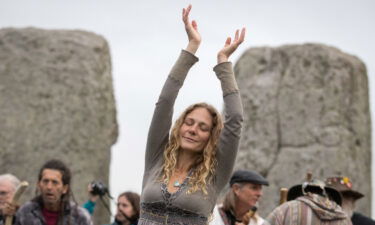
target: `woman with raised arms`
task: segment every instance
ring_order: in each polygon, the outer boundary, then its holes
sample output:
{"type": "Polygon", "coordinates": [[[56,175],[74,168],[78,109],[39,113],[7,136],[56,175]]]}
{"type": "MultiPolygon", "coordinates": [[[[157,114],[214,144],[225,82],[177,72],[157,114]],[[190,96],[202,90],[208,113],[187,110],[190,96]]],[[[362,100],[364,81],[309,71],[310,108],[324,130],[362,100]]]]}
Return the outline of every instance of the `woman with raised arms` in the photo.
{"type": "Polygon", "coordinates": [[[141,213],[138,225],[161,224],[192,224],[199,225],[207,224],[217,199],[218,195],[230,178],[238,148],[243,118],[243,111],[239,92],[233,71],[232,63],[228,61],[229,57],[245,39],[245,29],[237,30],[233,40],[228,36],[223,48],[217,53],[217,64],[214,68],[217,77],[221,83],[225,108],[225,120],[224,125],[220,115],[214,107],[205,103],[197,103],[187,108],[177,120],[171,130],[171,122],[175,100],[189,70],[198,60],[195,54],[201,42],[201,37],[198,31],[196,21],[190,21],[189,16],[191,5],[183,9],[182,17],[189,41],[186,49],[182,50],[163,87],[155,108],[147,139],[145,162],[145,170],[143,180],[141,200],[141,213]]]}

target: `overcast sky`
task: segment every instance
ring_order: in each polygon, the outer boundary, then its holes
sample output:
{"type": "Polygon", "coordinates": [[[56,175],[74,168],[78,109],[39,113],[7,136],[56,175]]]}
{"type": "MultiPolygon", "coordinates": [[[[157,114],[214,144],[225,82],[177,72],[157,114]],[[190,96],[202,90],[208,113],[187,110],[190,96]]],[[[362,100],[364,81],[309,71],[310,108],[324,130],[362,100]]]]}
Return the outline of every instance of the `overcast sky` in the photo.
{"type": "Polygon", "coordinates": [[[232,58],[234,62],[247,48],[263,46],[275,47],[286,44],[321,43],[336,47],[347,53],[358,56],[367,66],[369,79],[371,108],[375,104],[374,100],[375,42],[375,0],[314,0],[308,1],[286,0],[266,0],[262,1],[248,0],[181,0],[177,1],[169,0],[148,1],[112,0],[31,0],[0,0],[0,27],[25,27],[30,26],[49,29],[80,29],[94,32],[103,36],[109,43],[111,49],[115,94],[120,135],[112,150],[111,174],[110,179],[112,195],[116,196],[125,189],[140,192],[144,163],[144,152],[147,132],[154,106],[163,83],[180,50],[186,46],[187,40],[181,19],[181,9],[191,3],[193,7],[190,17],[197,20],[202,39],[202,44],[196,55],[201,59],[192,69],[178,98],[175,109],[175,116],[179,115],[185,107],[196,102],[205,101],[221,109],[222,102],[220,86],[212,70],[216,62],[216,53],[222,47],[226,37],[233,34],[236,28],[247,27],[246,40],[232,58]]]}

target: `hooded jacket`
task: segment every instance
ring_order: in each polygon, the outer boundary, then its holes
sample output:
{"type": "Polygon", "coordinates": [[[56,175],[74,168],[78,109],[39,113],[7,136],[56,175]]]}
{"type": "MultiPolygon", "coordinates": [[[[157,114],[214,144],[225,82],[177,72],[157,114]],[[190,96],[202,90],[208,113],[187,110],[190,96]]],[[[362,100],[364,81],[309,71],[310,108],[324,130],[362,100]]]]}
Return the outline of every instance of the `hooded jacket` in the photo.
{"type": "Polygon", "coordinates": [[[274,225],[352,225],[351,221],[339,205],[325,197],[315,194],[307,193],[307,195],[303,196],[291,201],[286,202],[275,209],[266,219],[269,224],[274,225]]]}

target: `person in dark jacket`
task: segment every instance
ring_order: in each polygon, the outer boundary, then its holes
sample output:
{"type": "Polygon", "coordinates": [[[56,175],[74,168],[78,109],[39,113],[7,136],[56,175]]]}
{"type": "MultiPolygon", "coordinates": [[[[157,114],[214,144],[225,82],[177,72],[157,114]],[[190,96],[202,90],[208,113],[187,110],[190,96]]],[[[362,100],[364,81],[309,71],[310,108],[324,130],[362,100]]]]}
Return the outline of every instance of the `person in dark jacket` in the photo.
{"type": "Polygon", "coordinates": [[[39,173],[37,185],[36,197],[22,206],[16,213],[16,225],[91,225],[93,224],[87,211],[80,207],[70,199],[72,194],[70,185],[71,181],[71,173],[69,168],[60,160],[50,160],[45,163],[40,170],[39,173]]]}
{"type": "Polygon", "coordinates": [[[354,211],[355,209],[355,204],[357,200],[358,200],[365,196],[361,193],[357,191],[352,189],[352,183],[348,177],[344,177],[340,176],[338,177],[330,177],[326,179],[326,184],[327,186],[335,189],[341,193],[342,195],[342,207],[343,209],[348,215],[351,219],[353,225],[375,225],[375,221],[368,217],[359,213],[354,211]]]}

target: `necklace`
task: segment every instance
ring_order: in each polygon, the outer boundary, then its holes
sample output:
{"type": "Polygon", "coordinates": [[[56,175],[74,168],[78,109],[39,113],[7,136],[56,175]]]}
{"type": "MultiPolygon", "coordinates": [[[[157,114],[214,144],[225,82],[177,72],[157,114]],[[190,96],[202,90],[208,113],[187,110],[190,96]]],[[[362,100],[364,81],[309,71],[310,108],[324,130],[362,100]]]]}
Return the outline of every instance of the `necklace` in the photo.
{"type": "Polygon", "coordinates": [[[173,184],[173,187],[178,188],[180,188],[187,179],[189,179],[189,178],[192,173],[192,169],[190,169],[187,174],[185,178],[181,184],[179,181],[180,180],[175,180],[173,184]]]}
{"type": "Polygon", "coordinates": [[[173,185],[175,187],[180,187],[181,185],[182,184],[178,182],[180,181],[176,180],[173,185]]]}

